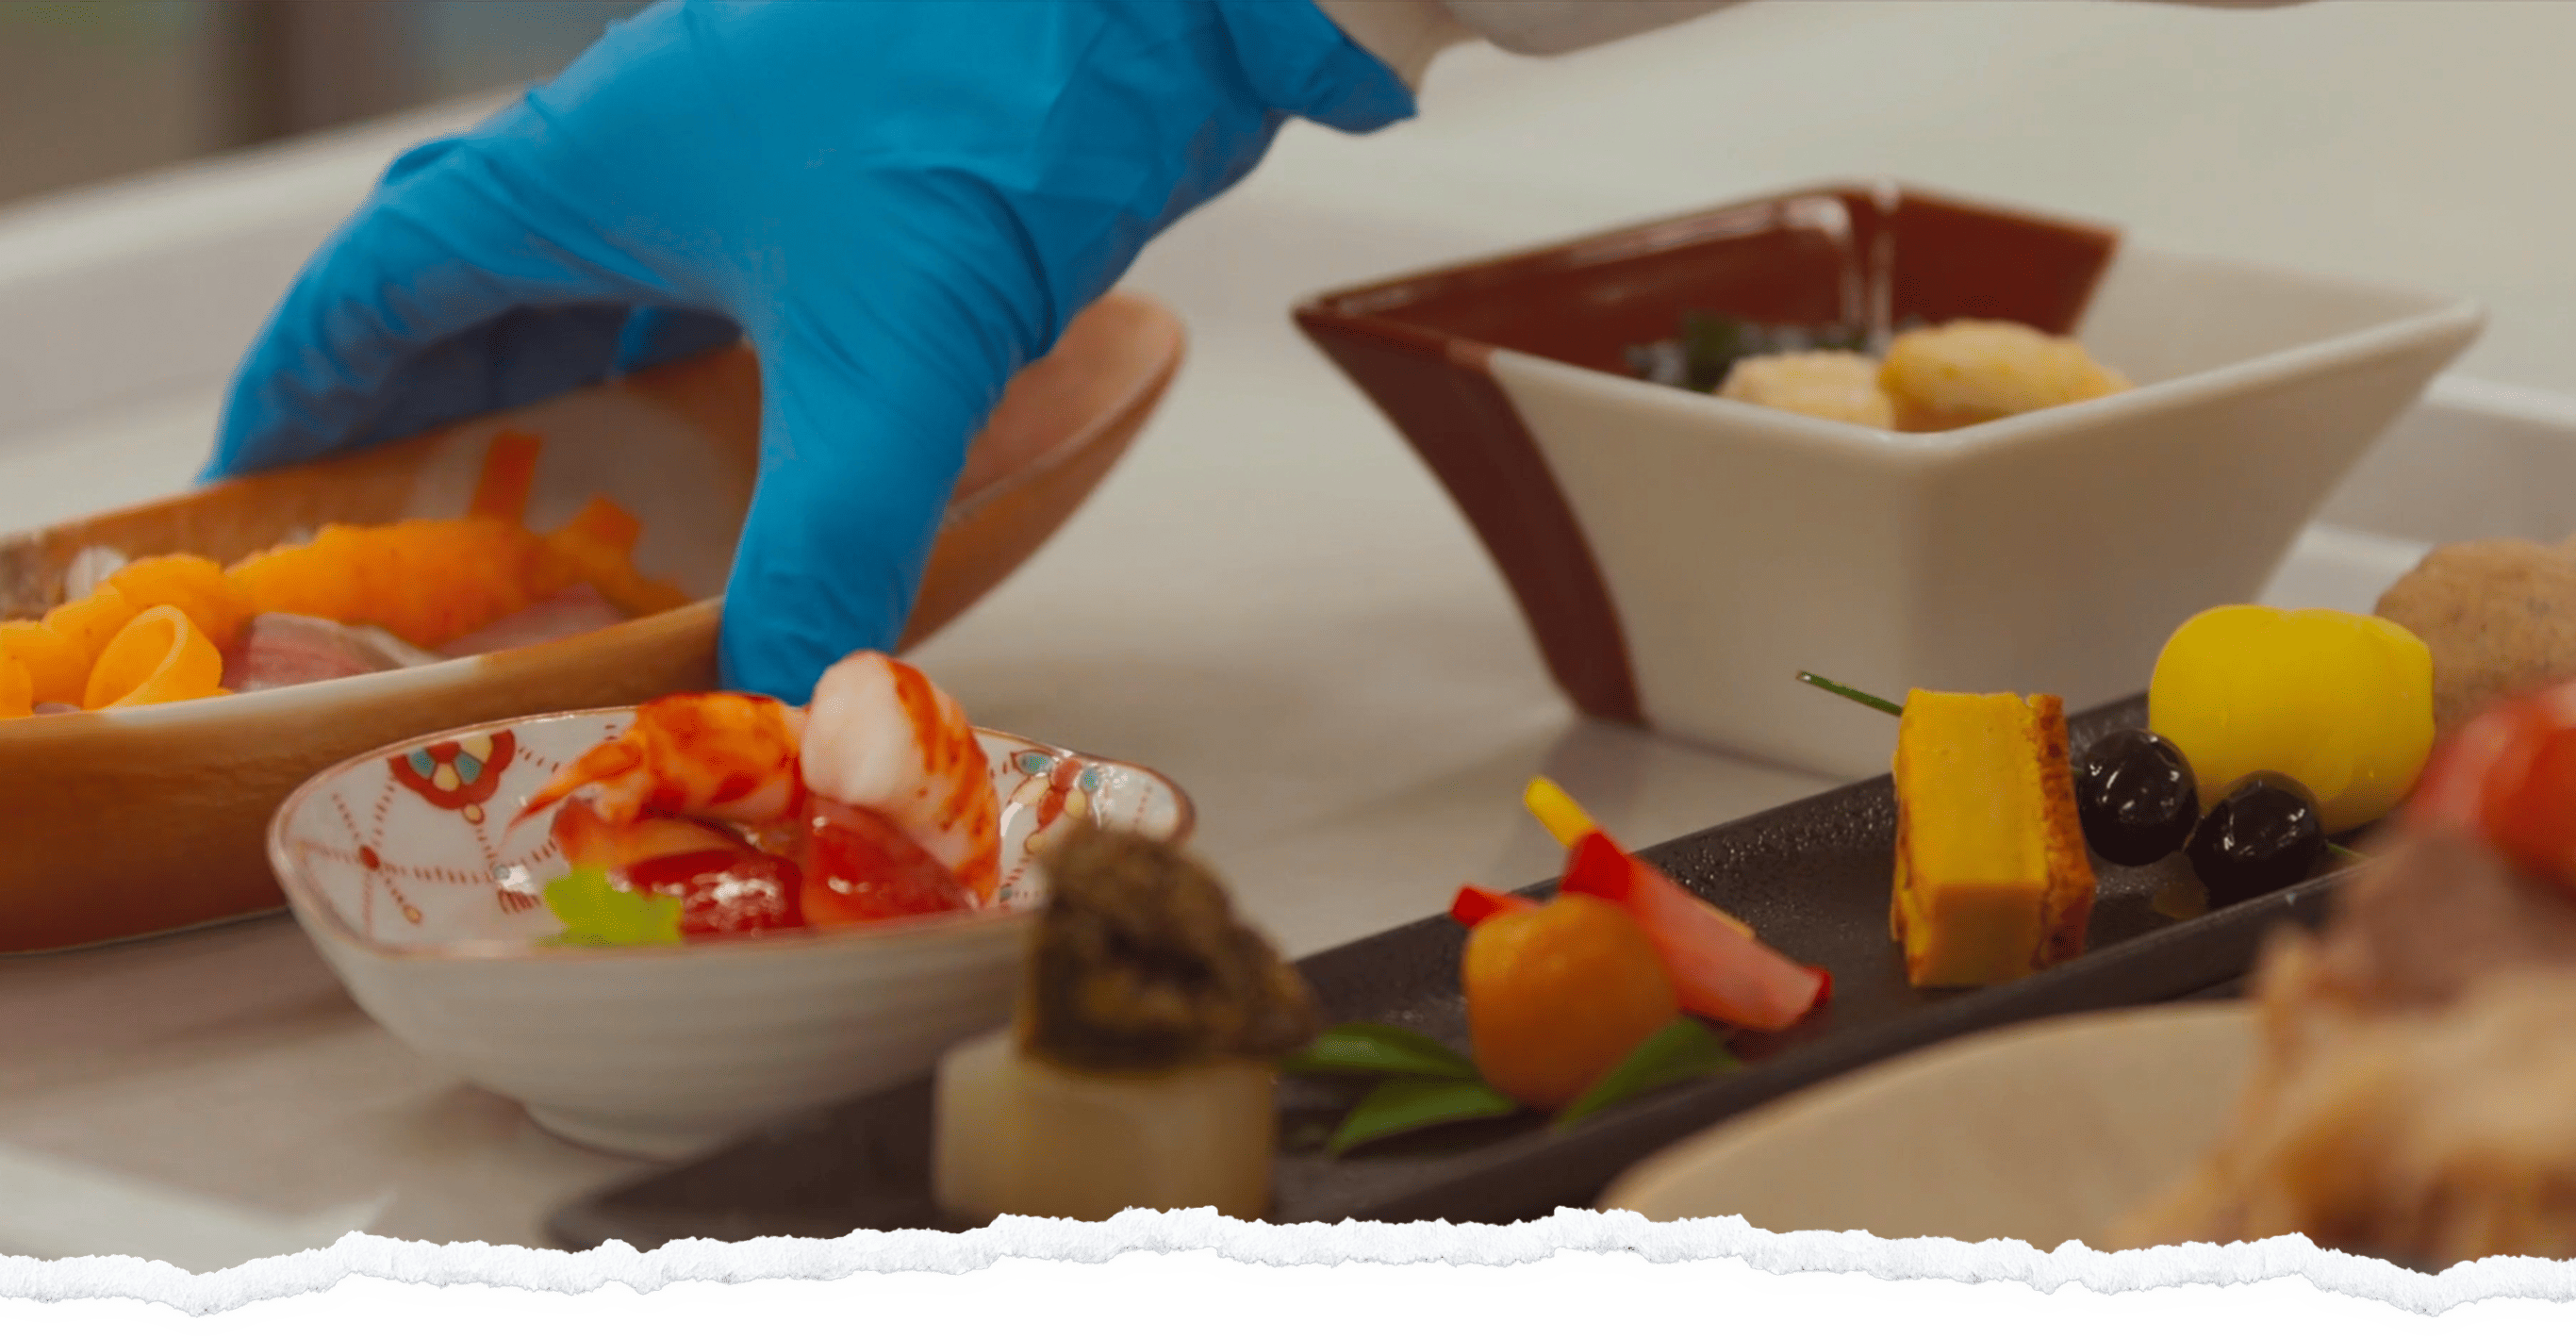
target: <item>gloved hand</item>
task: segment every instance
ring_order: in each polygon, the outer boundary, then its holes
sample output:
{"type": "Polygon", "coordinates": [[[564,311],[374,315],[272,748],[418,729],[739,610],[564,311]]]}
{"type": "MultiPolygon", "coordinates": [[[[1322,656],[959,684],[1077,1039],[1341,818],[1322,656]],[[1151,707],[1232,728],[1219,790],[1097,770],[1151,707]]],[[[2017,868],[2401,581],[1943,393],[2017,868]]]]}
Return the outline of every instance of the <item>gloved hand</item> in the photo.
{"type": "Polygon", "coordinates": [[[471,132],[412,149],[308,266],[252,347],[229,398],[209,479],[290,463],[522,404],[748,335],[763,373],[762,468],[726,595],[720,662],[726,685],[804,702],[824,667],[858,648],[894,648],[967,447],[1018,368],[1049,350],[1071,318],[1115,283],[1148,238],[1249,171],[1291,114],[1357,133],[1412,115],[1413,98],[1400,81],[1306,0],[930,0],[924,3],[720,3],[666,0],[614,29],[563,74],[471,132]]]}

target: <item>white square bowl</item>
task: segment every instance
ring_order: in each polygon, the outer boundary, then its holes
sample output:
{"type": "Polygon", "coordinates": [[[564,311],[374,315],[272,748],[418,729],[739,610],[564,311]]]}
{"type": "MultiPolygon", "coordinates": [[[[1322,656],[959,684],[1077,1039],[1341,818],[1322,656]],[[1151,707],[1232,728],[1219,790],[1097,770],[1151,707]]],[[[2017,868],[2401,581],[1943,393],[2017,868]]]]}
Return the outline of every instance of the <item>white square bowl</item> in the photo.
{"type": "Polygon", "coordinates": [[[1619,343],[1675,327],[1688,306],[1779,321],[1777,296],[1730,301],[1730,287],[1779,277],[1722,252],[1770,232],[1793,238],[1822,192],[1809,192],[1315,300],[1298,317],[1421,448],[1507,571],[1557,676],[1585,711],[1833,776],[1885,771],[1892,739],[1886,720],[1796,682],[1806,669],[1894,698],[1910,688],[2058,693],[2074,711],[2142,691],[2164,637],[2200,608],[2254,599],[2338,481],[2484,325],[2476,304],[2392,287],[2157,251],[2099,231],[1926,196],[1851,189],[1837,196],[1845,234],[1894,233],[1898,302],[1907,300],[1904,266],[1953,268],[1897,316],[2004,316],[2070,334],[2139,384],[2133,391],[1954,431],[1907,434],[1809,418],[1651,383],[1616,370],[1619,343]],[[2089,274],[2062,244],[2053,313],[2014,293],[2016,247],[2064,237],[2100,239],[2089,274]],[[1689,281],[1694,251],[1717,253],[1710,278],[1689,281]]]}

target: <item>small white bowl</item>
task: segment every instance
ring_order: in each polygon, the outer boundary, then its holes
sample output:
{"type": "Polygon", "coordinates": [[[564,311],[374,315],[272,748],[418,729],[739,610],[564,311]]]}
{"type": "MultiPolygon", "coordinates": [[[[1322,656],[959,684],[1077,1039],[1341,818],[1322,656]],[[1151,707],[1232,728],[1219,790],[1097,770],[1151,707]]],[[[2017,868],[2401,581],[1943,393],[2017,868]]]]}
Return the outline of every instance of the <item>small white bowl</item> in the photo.
{"type": "Polygon", "coordinates": [[[300,786],[276,813],[268,853],[292,911],[361,1008],[401,1040],[481,1086],[524,1102],[537,1124],[574,1142],[636,1156],[675,1158],[719,1144],[783,1115],[888,1087],[927,1072],[948,1044],[1007,1022],[1015,996],[1030,908],[1044,897],[1029,847],[1067,822],[1085,820],[1171,840],[1187,839],[1194,810],[1177,785],[1145,768],[1090,758],[994,731],[979,731],[1002,807],[1003,909],[865,927],[624,948],[551,945],[561,927],[537,894],[566,867],[541,820],[510,833],[509,820],[560,763],[625,729],[632,710],[608,709],[529,717],[397,743],[337,765],[300,786]]]}

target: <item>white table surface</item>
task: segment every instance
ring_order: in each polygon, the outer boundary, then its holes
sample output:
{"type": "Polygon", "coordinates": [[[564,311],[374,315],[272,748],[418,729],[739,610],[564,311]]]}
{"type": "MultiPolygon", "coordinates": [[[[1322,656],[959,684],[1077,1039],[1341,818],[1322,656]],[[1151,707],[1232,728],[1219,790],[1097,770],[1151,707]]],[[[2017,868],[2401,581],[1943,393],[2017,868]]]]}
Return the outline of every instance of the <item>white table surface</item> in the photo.
{"type": "MultiPolygon", "coordinates": [[[[1802,796],[1829,781],[1574,719],[1549,683],[1504,586],[1436,484],[1372,408],[1288,324],[1289,304],[1314,289],[1821,178],[1875,173],[2118,221],[2164,245],[2366,274],[2482,297],[2496,320],[2460,371],[2576,392],[2576,274],[2562,240],[2576,195],[2559,164],[2576,94],[2559,67],[2576,41],[2576,6],[2448,0],[2216,14],[2117,4],[1846,4],[1763,4],[1555,63],[1462,50],[1433,69],[1423,120],[1364,140],[1293,126],[1255,178],[1154,245],[1130,278],[1191,322],[1192,355],[1166,406],[1092,505],[1026,568],[917,657],[986,724],[1165,768],[1201,803],[1201,848],[1290,952],[1316,951],[1438,910],[1461,880],[1517,886],[1549,875],[1556,852],[1516,803],[1534,771],[1558,776],[1628,841],[1645,844],[1802,796]]],[[[425,1065],[360,1014],[284,918],[135,945],[0,964],[0,1248],[41,1255],[132,1251],[203,1269],[328,1240],[349,1227],[420,1239],[535,1244],[551,1207],[638,1164],[569,1147],[533,1129],[515,1107],[425,1065]]],[[[397,148],[471,115],[455,110],[0,214],[0,531],[179,489],[206,453],[222,376],[293,267],[397,148]]]]}

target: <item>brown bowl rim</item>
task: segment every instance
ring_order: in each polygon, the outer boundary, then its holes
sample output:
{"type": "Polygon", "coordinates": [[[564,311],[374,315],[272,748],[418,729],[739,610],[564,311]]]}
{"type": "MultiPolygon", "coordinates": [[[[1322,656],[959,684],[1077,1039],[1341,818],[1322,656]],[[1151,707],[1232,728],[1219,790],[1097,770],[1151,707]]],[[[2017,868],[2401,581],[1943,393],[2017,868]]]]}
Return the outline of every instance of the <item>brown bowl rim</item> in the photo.
{"type": "MultiPolygon", "coordinates": [[[[2106,220],[2055,212],[1946,189],[1920,187],[1897,178],[1828,178],[1680,211],[1610,225],[1550,241],[1484,253],[1312,294],[1293,305],[1293,314],[1343,323],[1370,323],[1438,334],[1442,339],[1470,345],[1478,342],[1422,325],[1370,312],[1343,310],[1346,304],[1400,289],[1468,279],[1482,271],[1494,271],[1561,256],[1573,260],[1581,251],[1639,240],[1655,232],[1698,224],[1741,210],[1819,196],[1866,195],[1890,189],[1901,199],[1915,199],[1974,211],[1997,218],[2095,234],[2105,239],[2114,255],[2130,236],[2123,226],[2106,220]]],[[[1492,286],[1507,286],[1509,277],[1495,274],[1492,286]]]]}
{"type": "MultiPolygon", "coordinates": [[[[655,637],[686,634],[710,618],[720,618],[725,596],[719,592],[652,613],[621,619],[612,625],[532,643],[308,683],[289,684],[257,691],[120,709],[114,719],[149,724],[175,710],[190,715],[244,711],[243,701],[255,702],[263,710],[293,709],[298,703],[290,694],[335,684],[346,692],[349,678],[384,684],[386,691],[401,692],[411,674],[473,666],[487,672],[541,646],[549,656],[585,657],[601,649],[605,639],[621,636],[655,637]]],[[[1135,308],[1158,332],[1156,356],[1106,409],[1088,417],[1045,450],[965,496],[949,499],[941,512],[940,533],[966,523],[997,500],[1056,472],[1098,443],[1103,432],[1142,405],[1166,393],[1189,352],[1187,325],[1176,310],[1149,294],[1118,287],[1094,302],[1085,312],[1114,304],[1135,308]]],[[[89,726],[54,724],[32,727],[46,729],[96,728],[102,712],[86,711],[0,719],[0,734],[33,721],[90,720],[89,726]]],[[[85,517],[0,534],[0,544],[23,542],[85,517]]],[[[201,487],[115,509],[102,515],[175,502],[201,487]]]]}

